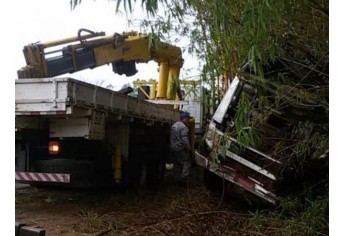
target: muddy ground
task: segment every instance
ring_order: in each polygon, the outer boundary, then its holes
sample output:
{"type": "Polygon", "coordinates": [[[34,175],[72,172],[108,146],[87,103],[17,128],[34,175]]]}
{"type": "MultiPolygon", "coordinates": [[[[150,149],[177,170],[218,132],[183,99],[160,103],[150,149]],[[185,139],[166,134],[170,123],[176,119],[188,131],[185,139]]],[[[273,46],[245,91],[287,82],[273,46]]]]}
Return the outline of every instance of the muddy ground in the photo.
{"type": "Polygon", "coordinates": [[[16,222],[24,223],[30,226],[44,228],[47,236],[61,235],[65,236],[70,235],[153,235],[289,235],[278,229],[282,222],[277,222],[273,228],[271,223],[266,225],[262,219],[258,222],[252,208],[223,194],[208,191],[203,185],[202,170],[198,167],[193,167],[193,172],[191,180],[188,186],[175,184],[170,172],[167,172],[164,185],[161,189],[155,190],[118,192],[105,192],[58,189],[39,189],[32,187],[16,189],[15,212],[16,222]]]}

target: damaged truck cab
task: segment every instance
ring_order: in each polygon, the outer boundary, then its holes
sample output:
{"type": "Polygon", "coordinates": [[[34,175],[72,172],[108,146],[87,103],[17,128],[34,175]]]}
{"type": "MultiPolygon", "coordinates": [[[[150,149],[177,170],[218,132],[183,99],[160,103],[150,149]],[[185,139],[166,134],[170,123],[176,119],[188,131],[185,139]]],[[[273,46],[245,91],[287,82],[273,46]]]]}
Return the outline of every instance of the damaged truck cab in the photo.
{"type": "MultiPolygon", "coordinates": [[[[270,156],[255,148],[243,145],[236,139],[236,135],[232,132],[235,128],[235,116],[239,105],[239,101],[243,92],[252,92],[246,83],[235,77],[213,116],[208,126],[205,134],[203,147],[195,152],[196,163],[205,169],[205,177],[211,175],[214,177],[212,180],[222,179],[233,184],[232,186],[244,191],[241,192],[256,199],[260,199],[270,203],[275,204],[277,199],[275,192],[277,184],[280,180],[283,163],[277,158],[270,156]]],[[[204,183],[207,185],[214,185],[217,183],[204,183]]]]}

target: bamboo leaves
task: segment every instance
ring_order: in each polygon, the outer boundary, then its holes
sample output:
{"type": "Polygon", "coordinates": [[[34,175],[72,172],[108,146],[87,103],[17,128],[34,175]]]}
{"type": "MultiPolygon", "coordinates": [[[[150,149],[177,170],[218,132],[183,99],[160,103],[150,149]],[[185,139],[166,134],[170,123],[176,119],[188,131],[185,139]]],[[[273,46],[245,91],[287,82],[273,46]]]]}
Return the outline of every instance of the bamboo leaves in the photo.
{"type": "Polygon", "coordinates": [[[237,135],[237,140],[241,145],[246,146],[256,147],[257,146],[259,142],[258,137],[254,129],[254,125],[251,118],[252,112],[250,105],[249,97],[247,94],[243,93],[241,96],[240,103],[239,103],[235,118],[235,124],[237,135]]]}

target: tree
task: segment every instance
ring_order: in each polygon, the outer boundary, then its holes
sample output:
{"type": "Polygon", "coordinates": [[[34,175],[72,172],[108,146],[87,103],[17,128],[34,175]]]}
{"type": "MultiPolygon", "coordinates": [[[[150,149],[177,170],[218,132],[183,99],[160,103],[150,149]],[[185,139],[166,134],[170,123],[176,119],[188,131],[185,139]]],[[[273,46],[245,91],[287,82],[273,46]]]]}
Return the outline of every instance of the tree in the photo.
{"type": "MultiPolygon", "coordinates": [[[[283,111],[288,105],[295,108],[289,111],[303,115],[296,116],[293,123],[293,131],[288,138],[293,140],[291,144],[276,142],[277,146],[266,152],[288,151],[296,162],[299,170],[313,159],[319,159],[328,155],[329,143],[329,6],[329,0],[283,0],[279,1],[271,0],[228,1],[218,0],[141,0],[141,6],[153,20],[147,20],[143,23],[160,37],[172,32],[176,35],[186,36],[190,38],[189,52],[195,54],[203,63],[202,78],[210,84],[212,89],[212,97],[219,100],[228,83],[237,74],[254,84],[257,89],[263,91],[270,91],[269,95],[264,92],[256,98],[256,103],[246,102],[242,104],[243,112],[236,116],[236,127],[238,139],[242,140],[243,145],[260,145],[260,139],[266,138],[261,134],[253,135],[259,129],[262,122],[272,110],[283,111]],[[154,18],[160,9],[164,9],[166,17],[154,18]],[[192,17],[193,21],[185,20],[192,17]],[[249,126],[252,129],[242,129],[249,126]],[[253,141],[253,137],[259,139],[253,141]]],[[[132,11],[136,0],[115,0],[118,10],[122,8],[127,11],[132,11]]],[[[71,7],[76,6],[81,0],[71,0],[71,7]]]]}
{"type": "MultiPolygon", "coordinates": [[[[314,135],[321,136],[327,142],[322,144],[321,153],[327,152],[328,147],[328,93],[329,75],[328,68],[329,48],[328,0],[319,1],[309,0],[302,1],[294,0],[275,1],[271,0],[232,1],[210,0],[141,0],[141,6],[150,18],[142,23],[161,37],[174,31],[176,35],[187,36],[191,38],[189,52],[194,53],[203,63],[203,79],[211,85],[213,97],[222,96],[222,91],[235,74],[241,74],[250,80],[256,81],[257,86],[265,88],[273,86],[277,92],[277,97],[273,104],[267,104],[261,107],[273,106],[278,109],[291,101],[287,101],[289,92],[295,94],[294,101],[302,106],[303,102],[316,104],[325,111],[321,120],[325,121],[317,132],[308,135],[308,140],[314,140],[314,135]],[[154,18],[158,13],[160,9],[164,9],[165,17],[154,18]],[[185,21],[192,16],[195,21],[185,21]]],[[[121,9],[121,3],[124,10],[132,11],[136,0],[115,0],[117,10],[121,9]]],[[[82,0],[71,0],[71,5],[73,9],[82,0]]],[[[297,151],[301,155],[305,158],[305,153],[297,151]]],[[[264,109],[257,112],[265,112],[264,109]]]]}

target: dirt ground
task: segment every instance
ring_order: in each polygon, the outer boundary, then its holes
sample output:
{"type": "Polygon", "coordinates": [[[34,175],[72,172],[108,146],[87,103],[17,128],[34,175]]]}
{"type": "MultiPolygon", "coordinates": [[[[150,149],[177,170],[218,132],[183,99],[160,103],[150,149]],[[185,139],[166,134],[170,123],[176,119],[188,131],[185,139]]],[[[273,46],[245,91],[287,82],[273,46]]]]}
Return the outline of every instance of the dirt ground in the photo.
{"type": "MultiPolygon", "coordinates": [[[[15,212],[16,222],[24,223],[30,226],[44,228],[47,236],[61,235],[65,236],[72,235],[80,236],[91,235],[221,235],[268,235],[268,230],[260,231],[254,225],[253,216],[246,207],[240,206],[220,193],[214,193],[209,191],[203,186],[202,171],[199,167],[193,167],[191,180],[188,186],[175,184],[170,173],[166,175],[164,186],[159,190],[148,190],[144,192],[130,191],[123,193],[114,192],[102,193],[94,191],[81,191],[61,189],[39,189],[32,187],[16,189],[15,212]]],[[[274,233],[271,235],[280,235],[274,233]]]]}

